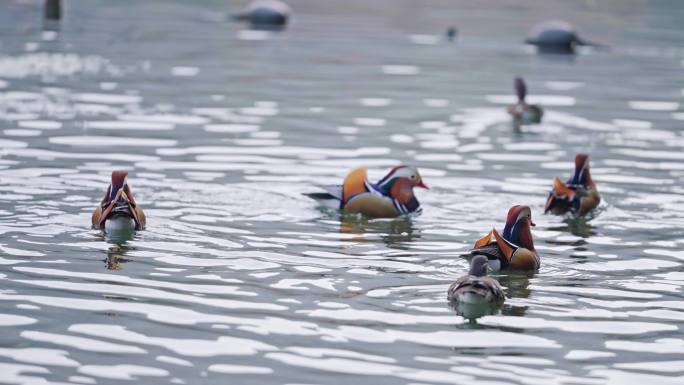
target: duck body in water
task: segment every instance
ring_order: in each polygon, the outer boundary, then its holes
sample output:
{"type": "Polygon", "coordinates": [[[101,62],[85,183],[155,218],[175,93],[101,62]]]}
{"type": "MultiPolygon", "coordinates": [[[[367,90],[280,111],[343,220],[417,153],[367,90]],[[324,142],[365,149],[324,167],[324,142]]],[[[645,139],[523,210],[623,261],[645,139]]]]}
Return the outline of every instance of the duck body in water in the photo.
{"type": "Polygon", "coordinates": [[[515,124],[535,124],[541,122],[543,115],[543,109],[539,106],[526,103],[527,87],[525,82],[520,76],[514,79],[514,88],[516,92],[517,99],[517,103],[508,107],[508,112],[513,118],[515,124]]]}
{"type": "Polygon", "coordinates": [[[106,232],[128,230],[139,230],[144,229],[146,222],[146,218],[142,209],[137,204],[135,200],[131,189],[127,182],[128,171],[113,171],[111,177],[111,182],[106,191],[100,203],[93,212],[91,219],[93,228],[102,229],[106,232]]]}
{"type": "Polygon", "coordinates": [[[471,260],[471,266],[468,274],[457,279],[449,288],[447,294],[448,300],[452,302],[468,304],[488,304],[500,306],[505,302],[505,296],[502,287],[494,278],[487,276],[489,266],[487,257],[483,255],[476,255],[471,260]]]}
{"type": "Polygon", "coordinates": [[[328,192],[322,193],[309,193],[305,195],[320,201],[326,201],[345,212],[352,213],[360,213],[372,218],[391,218],[414,213],[420,211],[420,205],[413,191],[414,187],[427,188],[422,179],[416,167],[407,165],[400,165],[391,169],[388,174],[376,183],[369,183],[367,176],[367,169],[363,167],[352,170],[345,178],[342,185],[319,186],[328,192]]]}
{"type": "Polygon", "coordinates": [[[536,271],[540,266],[540,258],[535,249],[531,232],[531,226],[535,226],[531,219],[531,210],[528,206],[516,205],[509,209],[503,235],[493,228],[486,236],[477,241],[470,252],[471,256],[482,255],[488,257],[490,267],[495,270],[503,269],[523,271],[536,271]]]}
{"type": "Polygon", "coordinates": [[[575,170],[572,177],[564,184],[558,177],[555,178],[545,206],[545,213],[550,213],[556,215],[564,215],[567,213],[571,213],[577,216],[583,216],[588,213],[599,205],[601,198],[596,185],[591,176],[589,161],[589,156],[586,154],[577,154],[575,158],[575,170]]]}

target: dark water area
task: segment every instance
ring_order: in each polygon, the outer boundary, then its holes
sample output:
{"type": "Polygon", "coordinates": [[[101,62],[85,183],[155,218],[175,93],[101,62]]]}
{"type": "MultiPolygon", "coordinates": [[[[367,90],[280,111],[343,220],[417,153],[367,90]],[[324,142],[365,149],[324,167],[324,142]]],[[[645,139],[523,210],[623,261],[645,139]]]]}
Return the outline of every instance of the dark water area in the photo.
{"type": "Polygon", "coordinates": [[[678,1],[289,1],[294,18],[282,32],[257,31],[228,19],[244,2],[65,0],[63,21],[43,22],[42,0],[5,0],[0,9],[0,383],[13,384],[223,384],[473,384],[681,384],[684,380],[684,230],[684,4],[678,1]],[[493,227],[502,229],[509,206],[530,205],[541,266],[537,273],[495,273],[508,295],[501,312],[469,322],[447,305],[446,289],[469,268],[462,254],[493,227]],[[417,191],[424,212],[411,218],[369,221],[339,216],[301,194],[339,182],[352,167],[366,165],[373,180],[400,162],[417,165],[430,190],[417,191]],[[122,240],[90,228],[90,217],[115,169],[129,169],[129,182],[147,215],[147,229],[122,240]],[[569,178],[577,152],[590,153],[593,175],[604,201],[589,221],[542,215],[553,177],[569,178]],[[575,56],[540,56],[522,43],[533,25],[552,18],[572,22],[580,36],[608,48],[581,47],[575,56]],[[505,107],[514,101],[512,78],[525,77],[532,101],[546,108],[543,123],[514,131],[505,107]],[[450,26],[458,28],[458,38],[448,43],[444,34],[450,26]]]}

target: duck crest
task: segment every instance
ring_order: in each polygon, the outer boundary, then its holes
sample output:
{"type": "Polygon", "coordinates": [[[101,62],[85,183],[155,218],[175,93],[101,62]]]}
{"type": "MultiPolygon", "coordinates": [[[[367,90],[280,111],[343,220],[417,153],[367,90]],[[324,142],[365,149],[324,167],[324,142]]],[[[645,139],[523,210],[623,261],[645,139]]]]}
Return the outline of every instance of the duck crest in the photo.
{"type": "Polygon", "coordinates": [[[534,250],[534,247],[530,228],[531,222],[528,216],[520,217],[525,211],[530,212],[529,207],[520,205],[512,206],[508,213],[506,223],[503,232],[503,238],[507,241],[513,244],[524,247],[530,250],[534,250]]]}
{"type": "Polygon", "coordinates": [[[126,185],[126,180],[128,173],[127,171],[113,171],[111,175],[111,182],[108,196],[105,202],[109,202],[114,199],[118,191],[126,185]]]}
{"type": "Polygon", "coordinates": [[[401,169],[409,166],[406,165],[399,165],[394,167],[379,181],[376,184],[377,187],[385,192],[389,195],[389,194],[397,180],[397,177],[393,177],[396,172],[401,169]]]}
{"type": "Polygon", "coordinates": [[[519,104],[524,102],[526,97],[527,91],[526,85],[524,81],[521,77],[516,77],[514,81],[514,86],[518,100],[519,104]]]}
{"type": "Polygon", "coordinates": [[[575,159],[575,169],[574,173],[572,177],[567,184],[570,185],[588,186],[593,184],[590,174],[589,168],[588,155],[586,154],[578,154],[575,159]]]}

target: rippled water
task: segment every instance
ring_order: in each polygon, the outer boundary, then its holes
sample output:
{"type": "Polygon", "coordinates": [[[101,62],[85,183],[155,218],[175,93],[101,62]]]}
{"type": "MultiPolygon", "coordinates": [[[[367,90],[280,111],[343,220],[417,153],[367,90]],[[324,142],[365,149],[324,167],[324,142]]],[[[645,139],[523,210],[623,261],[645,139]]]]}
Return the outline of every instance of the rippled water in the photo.
{"type": "Polygon", "coordinates": [[[245,30],[225,18],[238,4],[173,1],[66,1],[66,19],[59,25],[42,25],[40,0],[4,2],[0,15],[0,383],[308,383],[389,383],[660,384],[684,382],[683,226],[684,222],[684,51],[681,47],[684,11],[678,1],[543,2],[523,1],[514,6],[491,1],[367,2],[290,1],[296,16],[290,29],[278,34],[245,30]],[[446,288],[468,269],[460,255],[493,226],[501,228],[508,206],[530,204],[542,266],[537,274],[498,274],[509,296],[501,314],[467,322],[446,305],[446,288]],[[322,184],[339,182],[351,167],[364,164],[378,177],[398,161],[417,164],[431,190],[418,192],[424,213],[412,219],[365,221],[345,219],[301,195],[322,184]],[[89,228],[90,212],[100,199],[112,169],[130,169],[129,181],[148,216],[148,228],[122,244],[89,228]],[[577,151],[591,152],[594,177],[605,202],[589,223],[541,215],[552,177],[568,177],[577,151]],[[612,47],[607,50],[584,50],[575,58],[539,58],[520,44],[532,23],[560,16],[577,25],[581,35],[612,47]],[[535,101],[546,107],[545,123],[514,133],[503,107],[511,101],[513,76],[525,76],[535,101]],[[447,43],[440,35],[452,24],[461,28],[457,43],[447,43]]]}

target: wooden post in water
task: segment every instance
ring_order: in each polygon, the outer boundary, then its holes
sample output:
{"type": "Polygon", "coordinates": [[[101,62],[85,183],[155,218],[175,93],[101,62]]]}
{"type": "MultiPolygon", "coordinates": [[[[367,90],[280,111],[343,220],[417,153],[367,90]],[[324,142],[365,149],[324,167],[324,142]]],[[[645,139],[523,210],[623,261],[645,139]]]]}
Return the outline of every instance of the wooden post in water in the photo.
{"type": "Polygon", "coordinates": [[[45,0],[45,18],[49,20],[60,20],[62,12],[61,11],[61,0],[45,0]]]}

